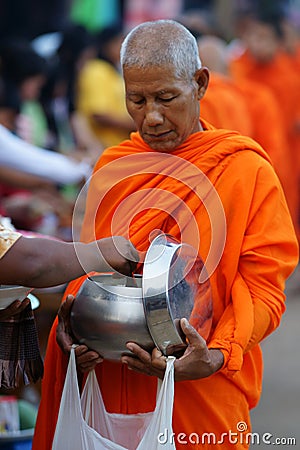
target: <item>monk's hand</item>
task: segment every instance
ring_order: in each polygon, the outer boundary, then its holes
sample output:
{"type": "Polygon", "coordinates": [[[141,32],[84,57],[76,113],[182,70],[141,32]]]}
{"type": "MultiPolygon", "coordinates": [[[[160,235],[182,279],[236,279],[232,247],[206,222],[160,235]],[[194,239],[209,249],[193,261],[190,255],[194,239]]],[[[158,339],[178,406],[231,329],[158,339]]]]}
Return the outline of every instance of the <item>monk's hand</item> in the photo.
{"type": "Polygon", "coordinates": [[[127,344],[127,348],[134,354],[132,357],[128,355],[124,355],[121,359],[122,363],[127,364],[129,369],[151,376],[154,376],[163,379],[166,367],[166,358],[161,351],[156,348],[153,349],[152,354],[143,349],[135,343],[131,342],[127,344]]]}
{"type": "Polygon", "coordinates": [[[98,246],[102,256],[108,267],[116,271],[126,275],[132,275],[136,268],[139,261],[139,254],[133,245],[130,241],[121,236],[112,236],[114,237],[105,238],[97,241],[98,246]]]}
{"type": "MultiPolygon", "coordinates": [[[[56,331],[56,340],[58,344],[61,349],[65,354],[69,354],[71,350],[73,344],[78,344],[72,334],[70,323],[70,315],[73,303],[75,299],[73,295],[68,295],[65,301],[61,305],[58,311],[58,323],[56,331]]],[[[77,367],[83,372],[90,371],[94,369],[96,365],[103,361],[103,359],[98,353],[94,351],[89,349],[86,345],[77,345],[75,349],[75,354],[77,367]]]]}
{"type": "Polygon", "coordinates": [[[206,342],[196,330],[189,323],[186,319],[181,319],[180,324],[183,331],[188,341],[188,345],[183,355],[175,361],[174,368],[175,366],[175,381],[194,380],[210,376],[222,367],[224,360],[222,352],[217,349],[209,349],[206,344],[206,342]]]}
{"type": "Polygon", "coordinates": [[[0,310],[0,322],[8,319],[12,317],[17,314],[21,313],[29,304],[31,299],[27,298],[22,301],[18,300],[16,300],[7,307],[4,309],[0,310]]]}

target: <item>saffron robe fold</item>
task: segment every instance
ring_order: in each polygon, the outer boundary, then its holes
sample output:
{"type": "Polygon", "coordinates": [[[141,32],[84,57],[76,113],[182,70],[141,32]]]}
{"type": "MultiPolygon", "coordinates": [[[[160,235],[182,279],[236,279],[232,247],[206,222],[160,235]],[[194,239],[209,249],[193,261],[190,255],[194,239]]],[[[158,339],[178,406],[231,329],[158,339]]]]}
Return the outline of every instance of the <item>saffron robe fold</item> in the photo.
{"type": "MultiPolygon", "coordinates": [[[[175,393],[173,423],[177,448],[225,448],[221,433],[237,432],[237,422],[244,421],[249,425],[249,409],[256,405],[260,396],[262,380],[262,362],[261,351],[257,342],[262,336],[257,332],[257,316],[264,318],[258,328],[267,329],[262,335],[270,333],[278,326],[285,307],[284,284],[298,262],[298,247],[292,223],[281,186],[267,155],[262,148],[251,139],[227,130],[217,130],[202,120],[205,131],[193,134],[171,154],[157,153],[145,144],[138,133],[132,133],[131,139],[106,150],[96,164],[88,192],[86,210],[82,231],[82,241],[89,241],[115,234],[120,234],[130,238],[139,251],[145,252],[149,244],[149,234],[155,229],[159,229],[195,246],[206,263],[210,278],[213,301],[213,323],[207,346],[221,349],[224,355],[224,365],[220,371],[205,379],[175,383],[175,393]],[[202,439],[203,433],[214,433],[215,439],[214,445],[202,439]],[[204,445],[180,443],[183,438],[183,432],[188,443],[190,435],[204,445]]],[[[126,366],[116,362],[105,361],[97,366],[97,375],[107,410],[111,412],[134,413],[154,410],[157,379],[127,370],[126,366]]],[[[61,351],[55,341],[56,320],[50,333],[45,363],[45,375],[42,385],[42,395],[33,442],[33,450],[50,450],[55,427],[68,359],[61,351]]],[[[85,276],[68,284],[67,293],[76,294],[85,276]]],[[[245,441],[233,444],[225,437],[226,448],[247,448],[245,441]]]]}

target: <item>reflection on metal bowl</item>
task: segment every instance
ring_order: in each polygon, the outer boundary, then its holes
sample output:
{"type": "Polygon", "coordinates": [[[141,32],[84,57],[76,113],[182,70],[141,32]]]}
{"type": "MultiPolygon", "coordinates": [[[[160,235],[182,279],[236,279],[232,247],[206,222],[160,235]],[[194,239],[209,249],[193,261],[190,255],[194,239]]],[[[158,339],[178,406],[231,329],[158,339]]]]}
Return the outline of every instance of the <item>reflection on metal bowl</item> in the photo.
{"type": "Polygon", "coordinates": [[[180,243],[170,235],[160,234],[152,242],[147,252],[144,264],[143,277],[143,298],[146,320],[151,335],[157,347],[166,355],[180,353],[186,346],[185,338],[180,327],[180,319],[185,317],[200,333],[206,339],[210,330],[212,315],[212,306],[209,280],[201,284],[199,278],[201,271],[205,270],[203,262],[193,247],[184,243],[180,243]]]}
{"type": "Polygon", "coordinates": [[[87,278],[80,288],[73,305],[71,316],[71,328],[78,341],[97,351],[104,359],[115,360],[120,359],[121,355],[130,351],[126,348],[127,341],[135,342],[148,351],[157,346],[165,355],[174,354],[180,354],[186,347],[186,341],[179,324],[181,318],[186,317],[205,339],[210,331],[212,312],[209,280],[202,284],[198,282],[200,273],[204,266],[196,251],[189,245],[177,242],[172,236],[161,234],[153,240],[147,252],[144,264],[143,275],[137,275],[133,278],[111,274],[100,274],[87,278]]]}

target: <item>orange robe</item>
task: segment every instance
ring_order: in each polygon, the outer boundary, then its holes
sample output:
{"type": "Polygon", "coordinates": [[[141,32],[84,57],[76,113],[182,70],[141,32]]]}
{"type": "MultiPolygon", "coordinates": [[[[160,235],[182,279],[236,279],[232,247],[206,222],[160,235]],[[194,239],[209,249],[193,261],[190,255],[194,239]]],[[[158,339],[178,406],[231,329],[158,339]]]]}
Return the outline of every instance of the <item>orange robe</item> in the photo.
{"type": "Polygon", "coordinates": [[[297,177],[297,171],[295,171],[295,164],[291,156],[289,149],[284,126],[281,119],[281,112],[277,102],[271,90],[267,87],[261,84],[245,78],[237,81],[237,86],[247,102],[249,112],[252,119],[252,130],[251,137],[263,147],[271,158],[274,167],[283,187],[295,228],[297,228],[297,234],[299,234],[297,225],[298,221],[300,204],[299,193],[295,188],[297,177]],[[270,123],[272,128],[270,129],[270,123]]]}
{"type": "Polygon", "coordinates": [[[210,76],[208,88],[203,98],[200,103],[201,116],[210,123],[217,128],[229,129],[231,130],[238,131],[242,134],[248,136],[252,136],[252,120],[248,110],[248,106],[243,95],[239,91],[231,80],[227,77],[210,71],[210,76]]]}
{"type": "MultiPolygon", "coordinates": [[[[277,108],[280,112],[280,120],[284,129],[285,143],[284,147],[287,161],[281,163],[289,168],[292,164],[292,169],[289,174],[289,186],[284,188],[288,199],[295,228],[299,239],[300,239],[300,225],[299,218],[300,204],[299,193],[300,171],[300,80],[298,74],[295,70],[296,66],[288,55],[283,52],[279,52],[270,62],[264,64],[257,62],[247,51],[238,58],[230,62],[230,72],[238,84],[244,80],[258,83],[270,89],[277,104],[277,108]]],[[[277,135],[276,125],[273,121],[266,124],[266,133],[277,135]]],[[[290,169],[284,169],[286,173],[290,169]]],[[[259,122],[260,117],[256,118],[259,122]]]]}
{"type": "MultiPolygon", "coordinates": [[[[262,355],[257,341],[261,339],[257,330],[262,329],[266,335],[278,326],[285,307],[284,285],[287,278],[297,263],[298,257],[297,243],[281,186],[265,152],[251,139],[230,131],[218,130],[203,122],[206,131],[193,134],[171,154],[154,152],[142,140],[138,133],[132,133],[131,139],[106,150],[96,165],[89,189],[86,212],[82,230],[82,241],[88,241],[113,234],[128,236],[140,251],[147,251],[149,232],[158,228],[195,246],[205,261],[210,275],[213,303],[213,326],[208,342],[209,347],[221,349],[224,355],[224,365],[220,371],[205,379],[175,383],[175,392],[173,424],[177,449],[214,448],[247,448],[247,443],[230,443],[223,434],[223,443],[208,444],[208,436],[202,433],[214,433],[216,441],[222,441],[222,433],[237,432],[237,422],[244,421],[250,427],[248,410],[256,405],[260,397],[262,381],[262,355]],[[203,445],[181,443],[177,441],[201,440],[203,445]]],[[[154,410],[157,379],[128,370],[126,366],[116,362],[105,361],[97,367],[97,374],[107,410],[111,412],[133,413],[154,410]]],[[[42,386],[42,395],[33,443],[33,450],[50,450],[68,361],[57,345],[55,339],[56,321],[50,334],[45,362],[45,374],[42,386]]],[[[69,283],[67,293],[76,293],[84,277],[69,283]]]]}
{"type": "Polygon", "coordinates": [[[234,130],[251,137],[266,150],[271,159],[275,169],[283,186],[292,215],[296,218],[297,214],[298,197],[297,192],[294,188],[295,179],[293,180],[294,163],[291,159],[287,144],[284,125],[281,120],[281,112],[277,102],[273,95],[272,90],[262,84],[253,81],[245,77],[240,78],[236,83],[225,76],[210,71],[209,86],[200,104],[201,116],[210,123],[217,128],[234,130]],[[270,132],[270,124],[272,124],[272,131],[270,132]]]}
{"type": "Polygon", "coordinates": [[[298,164],[298,170],[300,166],[299,146],[300,140],[300,133],[297,127],[300,117],[300,80],[296,70],[296,65],[290,57],[285,52],[278,52],[276,56],[269,62],[264,64],[258,62],[246,51],[243,55],[230,63],[230,71],[233,77],[238,81],[244,78],[260,83],[269,88],[273,93],[274,97],[278,102],[281,113],[281,119],[284,125],[290,147],[290,151],[293,157],[294,164],[298,164]]]}

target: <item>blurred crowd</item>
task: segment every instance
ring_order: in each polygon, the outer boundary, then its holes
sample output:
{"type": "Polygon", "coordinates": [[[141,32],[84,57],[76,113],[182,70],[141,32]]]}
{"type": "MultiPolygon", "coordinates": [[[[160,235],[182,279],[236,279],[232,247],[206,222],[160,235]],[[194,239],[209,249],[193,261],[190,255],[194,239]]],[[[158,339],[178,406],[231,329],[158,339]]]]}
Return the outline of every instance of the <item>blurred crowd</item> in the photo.
{"type": "MultiPolygon", "coordinates": [[[[232,0],[233,8],[232,27],[226,30],[216,11],[217,1],[152,0],[98,1],[50,2],[55,11],[50,14],[48,2],[39,11],[41,20],[29,23],[33,16],[34,1],[20,1],[14,13],[13,27],[9,20],[13,2],[1,1],[4,6],[1,15],[0,54],[0,214],[9,217],[13,226],[27,233],[42,233],[66,240],[72,239],[72,219],[76,198],[91,174],[93,165],[105,148],[119,143],[134,130],[134,125],[126,110],[123,83],[119,65],[119,51],[124,34],[138,23],[159,18],[174,19],[184,24],[197,37],[201,61],[210,69],[210,81],[208,90],[200,105],[201,117],[217,127],[232,129],[254,138],[269,153],[284,189],[296,230],[299,237],[300,113],[300,73],[299,9],[296,1],[260,1],[232,0]]],[[[81,215],[77,214],[74,229],[79,229],[81,215]]]]}

